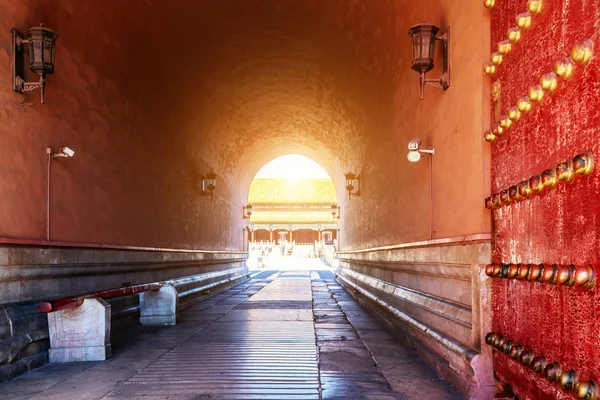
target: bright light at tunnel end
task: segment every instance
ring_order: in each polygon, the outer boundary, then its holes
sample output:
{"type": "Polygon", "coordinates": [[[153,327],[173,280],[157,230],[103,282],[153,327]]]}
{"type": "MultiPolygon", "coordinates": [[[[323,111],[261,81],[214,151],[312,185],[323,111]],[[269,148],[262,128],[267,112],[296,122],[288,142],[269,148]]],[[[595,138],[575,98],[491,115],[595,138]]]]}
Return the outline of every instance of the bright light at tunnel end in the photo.
{"type": "Polygon", "coordinates": [[[290,154],[278,157],[263,166],[256,175],[254,179],[281,179],[292,180],[315,179],[331,179],[326,170],[317,163],[309,158],[298,154],[290,154]]]}

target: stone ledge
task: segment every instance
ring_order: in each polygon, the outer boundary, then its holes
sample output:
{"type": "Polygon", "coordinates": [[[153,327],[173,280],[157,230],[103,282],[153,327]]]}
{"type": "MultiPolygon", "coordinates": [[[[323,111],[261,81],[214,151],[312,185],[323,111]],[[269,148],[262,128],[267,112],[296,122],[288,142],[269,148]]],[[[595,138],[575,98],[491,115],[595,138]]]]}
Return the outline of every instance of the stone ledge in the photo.
{"type": "Polygon", "coordinates": [[[0,340],[0,365],[9,364],[18,359],[21,352],[25,350],[31,344],[42,341],[47,341],[49,337],[47,329],[37,329],[27,333],[19,334],[8,339],[0,340]]]}
{"type": "Polygon", "coordinates": [[[394,316],[406,326],[407,331],[423,340],[428,342],[433,340],[430,347],[435,348],[437,352],[450,358],[456,358],[462,360],[469,360],[475,357],[478,353],[476,350],[446,335],[419,321],[373,294],[369,291],[341,275],[336,276],[348,290],[353,293],[362,295],[371,302],[386,310],[390,314],[394,316]]]}
{"type": "Polygon", "coordinates": [[[6,381],[17,377],[29,371],[40,367],[44,365],[48,362],[48,352],[42,352],[29,357],[24,358],[8,365],[0,366],[0,382],[6,381]]]}
{"type": "Polygon", "coordinates": [[[407,249],[424,248],[430,249],[435,247],[439,247],[463,245],[486,243],[491,243],[492,239],[491,233],[480,233],[476,234],[464,235],[455,237],[443,238],[427,240],[397,244],[385,246],[363,249],[356,249],[338,252],[338,254],[348,255],[353,254],[381,252],[407,249]]]}
{"type": "Polygon", "coordinates": [[[444,335],[468,346],[472,343],[472,312],[470,308],[444,300],[428,294],[407,289],[343,267],[338,270],[338,276],[348,280],[366,290],[373,295],[427,326],[431,329],[444,333],[444,335]]]}
{"type": "Polygon", "coordinates": [[[423,324],[377,297],[358,285],[341,276],[337,276],[340,282],[357,300],[380,316],[385,323],[406,343],[410,345],[417,351],[421,358],[434,368],[442,377],[450,382],[462,393],[470,399],[485,400],[492,398],[496,390],[494,384],[485,381],[486,376],[491,374],[491,365],[475,350],[423,324]],[[484,378],[479,382],[477,378],[484,378]]]}
{"type": "Polygon", "coordinates": [[[489,281],[483,273],[484,266],[491,260],[491,239],[489,235],[472,235],[465,237],[444,239],[338,253],[337,279],[360,301],[379,315],[397,335],[416,349],[422,358],[442,376],[454,384],[464,395],[474,399],[491,399],[495,392],[491,361],[491,352],[480,348],[485,329],[491,324],[490,313],[481,311],[490,309],[490,292],[489,281]],[[413,301],[419,298],[437,310],[437,314],[426,312],[424,307],[399,299],[395,287],[405,288],[421,296],[411,296],[413,301]],[[470,326],[450,321],[457,316],[464,322],[470,320],[470,326]],[[470,317],[460,311],[461,306],[470,311],[470,317]],[[450,313],[446,321],[440,313],[450,313]],[[451,305],[447,310],[445,302],[451,305]]]}
{"type": "Polygon", "coordinates": [[[433,241],[429,241],[401,244],[377,248],[337,252],[337,259],[348,262],[360,262],[395,263],[403,262],[416,263],[423,262],[447,264],[488,264],[491,259],[491,236],[487,234],[477,235],[478,240],[467,240],[463,237],[457,238],[440,239],[433,241]]]}
{"type": "Polygon", "coordinates": [[[0,247],[0,303],[6,304],[35,301],[73,295],[79,295],[124,286],[176,279],[204,273],[215,273],[227,269],[246,269],[245,263],[248,253],[224,252],[182,252],[151,252],[98,249],[73,249],[67,248],[51,249],[23,247],[0,247]],[[23,281],[28,281],[28,285],[22,285],[23,281]]]}

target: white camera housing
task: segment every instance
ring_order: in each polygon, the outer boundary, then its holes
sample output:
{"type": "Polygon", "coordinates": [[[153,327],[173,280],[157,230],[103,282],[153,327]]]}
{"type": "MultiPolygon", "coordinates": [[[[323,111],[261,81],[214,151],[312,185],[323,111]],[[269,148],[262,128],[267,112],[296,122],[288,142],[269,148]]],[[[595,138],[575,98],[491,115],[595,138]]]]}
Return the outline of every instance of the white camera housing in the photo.
{"type": "Polygon", "coordinates": [[[419,138],[415,138],[409,142],[408,147],[409,151],[414,151],[418,150],[420,145],[421,141],[419,138]]]}
{"type": "Polygon", "coordinates": [[[75,153],[75,151],[74,151],[68,147],[65,147],[60,149],[61,153],[62,153],[67,157],[73,157],[75,153]]]}
{"type": "Polygon", "coordinates": [[[60,148],[58,153],[52,153],[52,148],[48,147],[47,150],[47,154],[52,158],[70,158],[74,156],[75,152],[71,149],[70,148],[65,146],[66,147],[60,148]]]}

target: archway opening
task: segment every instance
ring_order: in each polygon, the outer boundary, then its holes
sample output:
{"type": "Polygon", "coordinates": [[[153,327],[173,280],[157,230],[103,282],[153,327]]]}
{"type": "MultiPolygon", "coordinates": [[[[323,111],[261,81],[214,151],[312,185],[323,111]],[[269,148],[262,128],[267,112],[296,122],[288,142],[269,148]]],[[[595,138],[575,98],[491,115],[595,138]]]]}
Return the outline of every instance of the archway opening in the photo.
{"type": "Polygon", "coordinates": [[[248,203],[245,209],[245,217],[249,221],[246,232],[250,257],[249,266],[260,268],[266,266],[280,268],[290,264],[298,264],[299,259],[320,259],[325,251],[333,251],[337,240],[339,211],[338,198],[333,180],[327,171],[315,161],[305,156],[297,154],[288,154],[276,158],[267,163],[258,171],[250,185],[248,196],[248,203]]]}

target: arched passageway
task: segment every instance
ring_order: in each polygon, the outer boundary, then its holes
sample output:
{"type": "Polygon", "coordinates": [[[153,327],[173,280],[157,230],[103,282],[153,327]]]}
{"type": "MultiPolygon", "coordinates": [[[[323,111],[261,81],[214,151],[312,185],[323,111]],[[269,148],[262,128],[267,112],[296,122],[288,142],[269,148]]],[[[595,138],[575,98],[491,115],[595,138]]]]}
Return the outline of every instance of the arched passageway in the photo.
{"type": "MultiPolygon", "coordinates": [[[[598,153],[597,80],[598,7],[587,0],[499,2],[489,11],[481,2],[442,0],[413,1],[223,0],[131,0],[107,4],[103,0],[0,1],[0,21],[6,34],[0,36],[0,76],[8,78],[0,87],[0,337],[0,380],[47,362],[48,318],[36,311],[36,304],[69,297],[76,303],[88,295],[114,289],[149,284],[174,285],[181,310],[201,299],[246,283],[249,231],[244,211],[252,181],[261,167],[282,154],[302,154],[320,164],[333,180],[340,212],[337,228],[321,229],[339,245],[330,258],[337,281],[320,282],[313,275],[310,289],[336,294],[337,282],[381,316],[393,333],[467,397],[489,398],[495,390],[494,376],[523,397],[554,397],[571,395],[509,358],[485,345],[485,334],[493,330],[578,372],[581,382],[600,381],[597,362],[600,347],[592,340],[598,294],[591,286],[598,261],[597,170],[581,168],[582,152],[598,153]],[[41,22],[57,32],[55,72],[46,79],[45,104],[40,104],[38,90],[16,93],[10,84],[13,45],[9,27],[24,33],[41,22]],[[411,68],[410,26],[424,20],[450,31],[451,86],[445,92],[428,85],[420,102],[418,76],[411,68]],[[519,265],[548,264],[547,275],[576,273],[588,280],[579,287],[487,278],[484,267],[492,262],[497,271],[519,271],[519,265]],[[408,143],[416,138],[436,151],[413,164],[407,160],[408,143]],[[481,70],[499,43],[496,66],[481,70]],[[66,146],[76,151],[74,157],[51,157],[66,146]],[[216,185],[209,195],[206,180],[215,173],[216,185]],[[349,172],[357,178],[348,192],[345,176],[349,172]]],[[[141,305],[137,294],[111,299],[113,333],[138,320],[141,305]]],[[[441,50],[438,44],[435,67],[426,77],[441,76],[441,50]]],[[[292,230],[272,230],[292,241],[292,230]]],[[[26,81],[39,79],[27,71],[26,81]]],[[[21,61],[28,67],[27,50],[21,61]]]]}
{"type": "MultiPolygon", "coordinates": [[[[283,154],[301,154],[319,163],[332,177],[340,209],[337,271],[340,281],[357,294],[403,287],[402,295],[388,298],[389,305],[429,328],[421,330],[412,322],[402,329],[423,355],[433,354],[453,368],[432,364],[466,394],[492,376],[473,369],[481,351],[481,323],[476,293],[479,282],[471,272],[483,262],[473,255],[489,242],[489,212],[480,209],[481,199],[486,193],[486,144],[479,140],[488,115],[480,59],[489,52],[481,5],[442,1],[417,2],[232,0],[126,1],[108,7],[103,0],[24,1],[0,3],[1,25],[23,32],[42,21],[58,33],[54,74],[47,79],[45,104],[38,104],[38,92],[16,93],[7,85],[0,86],[0,193],[0,241],[4,244],[0,280],[0,302],[8,307],[134,285],[161,282],[175,284],[181,308],[217,290],[225,290],[246,278],[249,234],[243,212],[251,182],[262,165],[283,154]],[[425,19],[452,30],[452,90],[426,89],[426,101],[419,101],[418,77],[410,68],[410,43],[406,34],[411,25],[425,19]],[[410,253],[402,247],[381,253],[380,247],[449,239],[456,246],[480,233],[469,251],[452,260],[430,249],[410,253]],[[416,136],[437,149],[432,171],[426,163],[408,164],[405,146],[416,136]],[[360,197],[347,194],[345,176],[348,172],[360,177],[360,197]],[[74,158],[48,158],[47,147],[51,153],[66,145],[76,151],[74,158]],[[217,185],[209,196],[200,182],[214,172],[217,185]],[[406,294],[420,292],[417,304],[406,302],[406,294]],[[451,319],[440,315],[451,309],[451,319]],[[463,267],[447,269],[456,262],[463,267]]],[[[139,311],[137,295],[111,300],[114,327],[134,321],[139,311]]],[[[2,76],[10,76],[11,37],[0,38],[2,76]]],[[[19,351],[22,357],[48,345],[47,332],[19,351]]],[[[28,326],[45,333],[44,317],[27,314],[28,326]]],[[[11,343],[21,343],[18,334],[9,334],[11,343]]],[[[21,370],[34,364],[22,361],[21,370]]]]}

